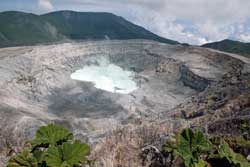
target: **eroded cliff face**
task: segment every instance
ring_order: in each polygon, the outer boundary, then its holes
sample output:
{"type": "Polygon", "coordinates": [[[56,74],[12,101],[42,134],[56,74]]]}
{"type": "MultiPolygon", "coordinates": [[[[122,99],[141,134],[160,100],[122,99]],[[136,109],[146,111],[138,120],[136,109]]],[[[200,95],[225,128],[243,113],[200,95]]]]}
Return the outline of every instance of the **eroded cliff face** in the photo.
{"type": "Polygon", "coordinates": [[[207,133],[214,135],[239,135],[242,122],[247,121],[248,123],[250,112],[250,81],[249,64],[245,64],[242,62],[238,64],[235,64],[235,60],[232,60],[232,64],[228,65],[228,73],[224,74],[222,78],[215,82],[209,85],[207,89],[194,98],[188,102],[183,104],[178,107],[172,112],[173,116],[179,118],[183,118],[192,122],[192,126],[201,126],[207,129],[207,133]]]}
{"type": "Polygon", "coordinates": [[[54,121],[71,129],[77,138],[93,145],[93,153],[92,158],[97,160],[100,166],[116,166],[123,163],[121,158],[127,153],[126,149],[132,149],[134,154],[128,157],[126,166],[138,166],[139,161],[138,152],[143,145],[152,143],[154,139],[144,142],[148,135],[164,137],[170,135],[175,130],[193,125],[207,127],[212,131],[215,125],[209,126],[207,122],[211,119],[219,121],[225,118],[231,118],[233,114],[248,116],[249,98],[249,60],[237,55],[229,55],[204,48],[167,45],[151,41],[139,40],[130,40],[126,41],[109,41],[70,43],[40,46],[4,48],[0,50],[0,73],[1,77],[0,84],[0,130],[1,134],[0,149],[3,160],[20,149],[24,141],[33,137],[35,130],[40,126],[54,121]],[[93,83],[74,80],[69,77],[73,72],[91,64],[99,65],[94,61],[105,57],[111,63],[135,74],[132,79],[137,84],[137,89],[129,94],[114,93],[96,88],[93,83]],[[109,150],[112,154],[99,160],[100,150],[105,151],[109,150]],[[236,104],[241,104],[239,110],[235,111],[236,104]],[[124,146],[131,140],[130,147],[124,146]]]}
{"type": "MultiPolygon", "coordinates": [[[[221,53],[203,51],[196,48],[189,48],[191,53],[192,51],[199,52],[201,55],[205,54],[216,63],[220,63],[225,70],[222,76],[218,77],[217,79],[203,78],[194,74],[191,70],[185,71],[185,74],[188,74],[185,79],[196,78],[203,83],[202,81],[209,81],[207,86],[202,90],[195,87],[196,80],[186,80],[191,84],[195,84],[189,86],[197,90],[197,94],[188,99],[186,102],[182,103],[171,110],[166,110],[165,112],[161,112],[157,119],[149,121],[145,121],[139,126],[133,126],[134,129],[125,127],[123,130],[114,133],[96,145],[93,155],[97,160],[97,162],[103,164],[99,166],[116,166],[121,164],[126,167],[133,166],[162,166],[166,165],[166,159],[162,159],[162,155],[158,153],[166,139],[171,139],[171,135],[187,127],[197,128],[204,131],[208,136],[225,136],[236,137],[242,134],[242,125],[250,124],[249,118],[250,114],[250,62],[249,60],[237,55],[228,55],[221,53]],[[101,155],[107,155],[102,159],[96,158],[101,155]],[[121,158],[121,154],[123,158],[126,154],[127,159],[121,158]],[[105,151],[111,154],[103,154],[105,151]],[[129,151],[129,155],[125,153],[129,151]]],[[[158,70],[158,72],[168,71],[165,65],[170,63],[164,63],[158,70]]],[[[245,156],[249,156],[249,148],[238,148],[244,150],[245,156]]]]}

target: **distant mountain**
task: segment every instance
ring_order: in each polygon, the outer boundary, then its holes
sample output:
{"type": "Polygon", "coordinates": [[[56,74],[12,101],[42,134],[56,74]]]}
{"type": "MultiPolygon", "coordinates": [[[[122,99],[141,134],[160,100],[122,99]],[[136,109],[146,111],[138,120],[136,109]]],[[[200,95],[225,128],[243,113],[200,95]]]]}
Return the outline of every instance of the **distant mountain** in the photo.
{"type": "Polygon", "coordinates": [[[250,43],[245,43],[237,41],[230,40],[226,39],[227,40],[224,40],[217,42],[210,43],[202,45],[202,47],[210,48],[226,52],[239,54],[248,57],[250,57],[250,43]]]}
{"type": "Polygon", "coordinates": [[[39,16],[37,15],[19,12],[2,12],[4,13],[0,13],[0,47],[7,46],[24,45],[38,43],[55,41],[59,39],[62,39],[62,35],[58,34],[56,28],[51,24],[39,16]]]}
{"type": "Polygon", "coordinates": [[[0,47],[22,45],[30,45],[40,43],[58,42],[58,41],[70,39],[74,40],[97,39],[148,39],[170,44],[177,44],[178,42],[171,40],[163,38],[143,28],[128,21],[123,18],[110,13],[81,12],[67,11],[62,11],[54,12],[42,15],[38,15],[27,13],[11,11],[9,12],[4,12],[0,13],[0,47]]]}

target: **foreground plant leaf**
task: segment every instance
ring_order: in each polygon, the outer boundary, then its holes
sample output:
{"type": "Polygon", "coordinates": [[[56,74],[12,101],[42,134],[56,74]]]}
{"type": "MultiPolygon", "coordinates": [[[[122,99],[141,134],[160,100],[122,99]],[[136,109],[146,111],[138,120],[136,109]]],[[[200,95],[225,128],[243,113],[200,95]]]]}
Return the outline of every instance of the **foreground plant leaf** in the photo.
{"type": "Polygon", "coordinates": [[[37,149],[33,151],[33,155],[36,159],[39,164],[42,164],[44,161],[45,155],[46,157],[46,152],[38,149],[37,149]]]}
{"type": "Polygon", "coordinates": [[[218,152],[221,158],[226,158],[231,164],[236,165],[240,167],[249,167],[250,165],[250,164],[245,158],[245,157],[240,154],[234,152],[224,140],[222,140],[222,142],[219,147],[218,150],[218,152]]]}
{"type": "Polygon", "coordinates": [[[7,167],[38,167],[38,163],[36,158],[31,154],[29,150],[24,150],[24,151],[16,156],[12,157],[9,161],[7,165],[7,167]]]}
{"type": "Polygon", "coordinates": [[[208,163],[206,161],[200,160],[196,163],[194,163],[194,167],[207,167],[208,165],[208,163]]]}
{"type": "Polygon", "coordinates": [[[190,129],[184,129],[179,136],[178,140],[177,149],[177,154],[183,158],[186,166],[195,166],[195,164],[196,164],[200,165],[201,161],[200,163],[201,159],[198,157],[201,155],[210,151],[211,147],[211,146],[209,142],[203,134],[202,132],[194,132],[190,129]]]}
{"type": "Polygon", "coordinates": [[[82,163],[86,161],[86,156],[89,154],[90,150],[89,146],[87,144],[83,144],[77,141],[72,144],[68,142],[64,143],[60,146],[54,147],[50,147],[47,152],[47,157],[45,158],[46,164],[50,167],[70,167],[81,164],[82,163]]]}
{"type": "Polygon", "coordinates": [[[40,127],[38,130],[37,130],[35,139],[31,142],[33,146],[33,148],[38,146],[42,145],[46,147],[51,146],[61,145],[62,143],[72,139],[73,137],[72,133],[70,133],[70,131],[63,127],[58,125],[52,124],[48,124],[50,125],[40,127]]]}

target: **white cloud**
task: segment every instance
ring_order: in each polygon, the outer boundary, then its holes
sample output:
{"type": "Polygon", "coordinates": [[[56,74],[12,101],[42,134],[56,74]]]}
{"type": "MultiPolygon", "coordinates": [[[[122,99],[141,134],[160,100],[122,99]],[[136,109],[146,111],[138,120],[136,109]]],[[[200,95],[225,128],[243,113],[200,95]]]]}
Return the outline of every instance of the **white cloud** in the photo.
{"type": "MultiPolygon", "coordinates": [[[[100,11],[111,12],[115,14],[120,15],[144,27],[161,36],[172,39],[193,44],[202,44],[206,42],[221,40],[226,38],[243,39],[248,41],[247,34],[250,34],[249,24],[245,24],[250,20],[250,12],[249,8],[250,4],[250,0],[152,0],[77,0],[52,0],[57,10],[63,10],[65,9],[81,11],[100,11]]],[[[49,0],[40,0],[42,5],[48,9],[52,9],[53,7],[49,0]]]]}
{"type": "Polygon", "coordinates": [[[241,35],[240,36],[240,40],[242,40],[244,42],[250,42],[250,34],[243,34],[241,35]]]}
{"type": "MultiPolygon", "coordinates": [[[[154,32],[167,38],[178,40],[181,42],[186,42],[194,44],[201,44],[210,41],[214,41],[232,37],[240,37],[243,33],[243,37],[245,32],[241,32],[243,28],[237,25],[244,23],[250,18],[250,12],[249,8],[250,4],[249,0],[197,0],[145,0],[101,0],[103,1],[95,0],[72,0],[69,2],[80,5],[78,9],[83,10],[86,5],[90,6],[89,11],[92,3],[92,9],[99,10],[104,10],[121,14],[124,16],[154,32]],[[189,21],[191,23],[175,23],[179,19],[189,21]],[[189,29],[191,25],[192,29],[189,29]],[[133,14],[136,16],[131,16],[133,14]]],[[[66,2],[70,0],[62,0],[66,2]]]]}
{"type": "Polygon", "coordinates": [[[154,17],[151,22],[149,19],[147,22],[139,22],[139,24],[146,25],[149,29],[154,30],[157,34],[162,35],[167,38],[170,38],[178,40],[181,42],[187,42],[193,44],[201,44],[207,42],[215,41],[233,37],[238,37],[247,32],[238,32],[237,25],[246,22],[250,17],[250,12],[249,8],[250,4],[250,1],[246,0],[208,0],[168,0],[164,1],[156,1],[160,6],[156,9],[150,9],[150,4],[146,10],[142,9],[138,6],[135,10],[141,10],[143,14],[137,17],[155,16],[154,17]],[[191,22],[189,23],[180,23],[176,24],[175,20],[179,19],[191,22]],[[188,28],[192,26],[192,29],[188,28]]]}
{"type": "Polygon", "coordinates": [[[44,10],[49,10],[47,11],[52,10],[54,9],[54,7],[51,2],[50,0],[38,0],[38,6],[40,7],[44,10]]]}

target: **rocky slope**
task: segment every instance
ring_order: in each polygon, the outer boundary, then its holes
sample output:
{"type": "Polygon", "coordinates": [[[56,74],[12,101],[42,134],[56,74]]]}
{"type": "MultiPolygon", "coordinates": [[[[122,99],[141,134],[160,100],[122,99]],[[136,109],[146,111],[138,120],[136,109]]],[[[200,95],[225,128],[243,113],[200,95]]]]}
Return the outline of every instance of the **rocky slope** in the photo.
{"type": "Polygon", "coordinates": [[[92,158],[96,160],[100,166],[106,166],[110,167],[119,165],[128,166],[140,166],[142,162],[138,152],[146,145],[154,144],[160,145],[163,140],[177,130],[183,127],[196,126],[207,128],[211,134],[219,131],[220,122],[226,124],[233,118],[249,118],[249,84],[250,60],[239,55],[230,55],[212,50],[198,47],[164,44],[152,41],[142,40],[128,40],[126,41],[109,41],[70,43],[51,45],[17,47],[0,49],[0,73],[1,77],[0,84],[0,131],[1,137],[0,146],[2,162],[11,154],[18,151],[25,140],[32,138],[36,129],[40,126],[50,122],[55,122],[63,125],[72,130],[77,138],[92,144],[93,148],[92,158]],[[103,56],[112,63],[135,73],[133,80],[137,83],[138,89],[129,94],[116,94],[97,89],[91,83],[73,80],[69,77],[73,72],[92,63],[94,59],[99,59],[103,56]]]}

